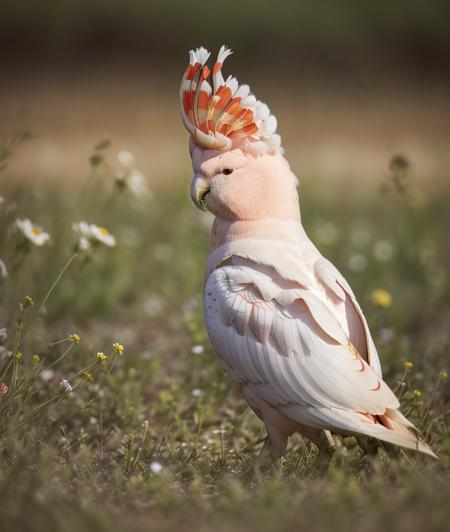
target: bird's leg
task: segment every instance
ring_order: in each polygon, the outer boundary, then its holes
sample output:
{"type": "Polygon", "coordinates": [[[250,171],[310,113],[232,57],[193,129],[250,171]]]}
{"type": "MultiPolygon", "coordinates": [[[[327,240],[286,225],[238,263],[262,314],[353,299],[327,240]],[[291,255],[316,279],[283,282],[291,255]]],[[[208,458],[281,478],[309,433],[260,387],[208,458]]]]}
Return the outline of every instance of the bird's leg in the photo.
{"type": "Polygon", "coordinates": [[[321,475],[324,475],[327,471],[335,453],[336,449],[335,443],[333,438],[330,432],[326,430],[322,430],[317,439],[312,441],[318,448],[319,453],[316,462],[314,466],[316,471],[321,475]]]}
{"type": "Polygon", "coordinates": [[[336,448],[334,440],[330,432],[326,430],[315,429],[303,426],[299,431],[306,437],[312,441],[317,446],[319,453],[317,459],[314,465],[314,469],[321,475],[324,475],[328,469],[335,452],[336,448]]]}
{"type": "Polygon", "coordinates": [[[399,454],[399,449],[395,446],[386,442],[380,441],[370,437],[358,436],[357,438],[358,444],[364,452],[366,456],[364,458],[369,460],[375,458],[378,454],[379,449],[383,448],[390,458],[398,458],[399,454]]]}
{"type": "Polygon", "coordinates": [[[262,448],[258,456],[248,469],[245,470],[243,476],[247,479],[252,479],[256,476],[273,472],[276,465],[281,457],[286,452],[287,444],[287,436],[284,436],[278,433],[274,433],[270,431],[267,436],[262,448]]]}
{"type": "Polygon", "coordinates": [[[357,439],[358,444],[364,452],[367,455],[371,456],[375,456],[377,455],[380,444],[378,441],[373,438],[361,436],[358,436],[357,439]]]}

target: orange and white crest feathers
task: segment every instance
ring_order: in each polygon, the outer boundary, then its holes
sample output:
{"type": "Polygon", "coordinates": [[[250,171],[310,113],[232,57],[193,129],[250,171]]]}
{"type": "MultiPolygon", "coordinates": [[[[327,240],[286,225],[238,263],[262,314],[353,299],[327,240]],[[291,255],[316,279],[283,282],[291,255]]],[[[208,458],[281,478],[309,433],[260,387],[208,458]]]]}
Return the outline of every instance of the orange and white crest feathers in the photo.
{"type": "Polygon", "coordinates": [[[212,87],[208,80],[211,76],[211,72],[206,63],[211,54],[203,46],[189,52],[190,61],[180,87],[180,106],[182,121],[196,144],[204,148],[225,151],[238,147],[244,150],[259,153],[269,152],[280,148],[280,137],[275,133],[277,125],[276,118],[270,114],[269,108],[252,94],[248,85],[240,85],[235,77],[230,76],[225,80],[222,73],[222,65],[226,58],[233,53],[223,45],[219,51],[212,73],[212,87]]]}

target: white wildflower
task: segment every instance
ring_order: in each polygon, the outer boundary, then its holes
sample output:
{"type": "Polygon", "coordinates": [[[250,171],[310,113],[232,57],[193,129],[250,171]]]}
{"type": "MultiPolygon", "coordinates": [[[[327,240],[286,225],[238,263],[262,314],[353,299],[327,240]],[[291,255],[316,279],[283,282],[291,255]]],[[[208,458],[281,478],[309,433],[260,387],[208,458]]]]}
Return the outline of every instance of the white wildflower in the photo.
{"type": "Polygon", "coordinates": [[[133,169],[129,174],[127,178],[127,184],[130,190],[135,197],[139,199],[147,199],[151,198],[152,194],[148,186],[146,177],[137,169],[133,169]]]}
{"type": "Polygon", "coordinates": [[[83,222],[75,223],[72,226],[73,231],[78,238],[78,245],[81,250],[85,250],[89,248],[92,243],[101,243],[109,247],[115,246],[116,242],[115,238],[106,228],[82,221],[83,222]]]}
{"type": "Polygon", "coordinates": [[[43,228],[33,223],[28,219],[17,219],[15,223],[18,230],[31,242],[35,245],[40,246],[44,245],[50,238],[50,235],[42,229],[43,228]]]}
{"type": "Polygon", "coordinates": [[[191,350],[193,354],[200,355],[198,354],[203,354],[204,350],[204,347],[201,345],[194,345],[191,350]]]}
{"type": "Polygon", "coordinates": [[[135,158],[133,154],[131,152],[124,150],[123,150],[118,153],[117,157],[120,164],[123,168],[130,168],[134,167],[135,162],[135,158]]]}
{"type": "Polygon", "coordinates": [[[40,375],[41,378],[44,382],[48,382],[53,379],[54,375],[54,371],[51,369],[45,369],[47,370],[43,370],[40,375]]]}
{"type": "Polygon", "coordinates": [[[159,462],[155,461],[150,463],[150,469],[154,474],[159,475],[162,471],[163,467],[159,462]]]}
{"type": "Polygon", "coordinates": [[[358,272],[364,271],[367,266],[367,259],[364,255],[358,254],[356,254],[351,256],[348,262],[348,268],[353,271],[358,272]]]}
{"type": "Polygon", "coordinates": [[[121,169],[116,175],[117,182],[123,186],[128,187],[131,193],[138,199],[144,200],[149,199],[152,195],[146,178],[142,172],[136,168],[134,155],[126,150],[123,150],[118,153],[118,159],[121,169]]]}
{"type": "Polygon", "coordinates": [[[113,247],[117,244],[115,238],[105,227],[94,225],[96,224],[91,224],[91,233],[93,238],[109,247],[113,247]]]}
{"type": "Polygon", "coordinates": [[[203,393],[201,389],[197,388],[196,388],[192,390],[192,393],[191,391],[193,397],[200,397],[202,394],[203,393]]]}

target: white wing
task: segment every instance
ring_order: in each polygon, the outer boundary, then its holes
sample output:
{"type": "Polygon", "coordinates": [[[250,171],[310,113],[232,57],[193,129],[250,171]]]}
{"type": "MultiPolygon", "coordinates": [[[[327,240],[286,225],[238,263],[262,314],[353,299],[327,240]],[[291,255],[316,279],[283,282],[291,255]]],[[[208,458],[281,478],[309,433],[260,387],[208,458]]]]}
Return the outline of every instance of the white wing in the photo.
{"type": "Polygon", "coordinates": [[[409,424],[396,410],[399,406],[397,399],[375,370],[362,358],[349,339],[349,335],[321,296],[321,292],[299,288],[299,284],[281,278],[274,271],[271,275],[263,268],[255,266],[228,266],[217,269],[208,278],[205,289],[205,309],[208,334],[219,358],[228,374],[238,386],[259,397],[293,421],[312,427],[368,434],[411,447],[417,446],[417,439],[406,429],[400,430],[400,437],[384,434],[396,432],[376,423],[375,416],[390,416],[395,411],[391,424],[409,424]]]}
{"type": "Polygon", "coordinates": [[[324,287],[324,288],[337,296],[334,298],[336,310],[341,323],[345,326],[352,344],[356,347],[361,355],[377,373],[381,379],[382,373],[379,357],[364,315],[349,284],[337,269],[331,262],[324,258],[317,252],[318,257],[315,261],[313,265],[314,272],[318,280],[324,287]]]}

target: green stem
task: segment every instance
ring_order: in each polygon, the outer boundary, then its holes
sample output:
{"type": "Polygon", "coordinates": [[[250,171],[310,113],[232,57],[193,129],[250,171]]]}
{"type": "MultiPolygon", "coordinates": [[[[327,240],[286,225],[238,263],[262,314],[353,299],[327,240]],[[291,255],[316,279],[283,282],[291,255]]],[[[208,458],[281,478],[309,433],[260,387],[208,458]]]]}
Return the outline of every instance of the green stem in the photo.
{"type": "Polygon", "coordinates": [[[425,412],[421,421],[422,426],[424,426],[427,418],[431,411],[431,410],[436,393],[440,383],[441,379],[442,378],[438,377],[431,396],[429,404],[425,412]]]}
{"type": "Polygon", "coordinates": [[[396,396],[399,391],[401,392],[398,398],[400,402],[400,400],[403,395],[403,390],[405,389],[406,385],[406,377],[409,369],[405,368],[402,376],[401,379],[398,384],[394,391],[394,393],[396,396]],[[404,383],[403,385],[401,384],[404,383]]]}
{"type": "Polygon", "coordinates": [[[37,315],[42,310],[53,291],[62,277],[73,261],[77,258],[78,254],[78,252],[76,252],[72,254],[72,255],[68,260],[59,274],[47,292],[39,307],[37,311],[37,315]]]}
{"type": "Polygon", "coordinates": [[[21,335],[23,326],[23,322],[29,306],[24,306],[18,319],[17,325],[13,352],[12,357],[13,371],[11,379],[11,388],[10,392],[11,396],[16,384],[17,374],[17,370],[19,362],[17,356],[19,351],[21,335]]]}
{"type": "Polygon", "coordinates": [[[73,347],[74,345],[72,342],[67,349],[52,363],[46,368],[43,371],[51,369],[53,367],[59,363],[70,351],[73,347]]]}
{"type": "Polygon", "coordinates": [[[65,393],[66,392],[60,392],[59,394],[38,405],[31,413],[28,417],[17,424],[16,427],[18,427],[22,426],[26,424],[36,417],[39,413],[41,411],[45,408],[51,404],[64,397],[65,393]]]}
{"type": "Polygon", "coordinates": [[[48,290],[40,304],[32,320],[28,329],[28,333],[32,327],[37,317],[48,300],[50,296],[54,290],[64,274],[72,263],[78,256],[78,252],[74,252],[67,261],[58,275],[48,290]]]}
{"type": "Polygon", "coordinates": [[[87,366],[83,368],[74,374],[70,376],[70,380],[72,380],[81,374],[82,374],[88,371],[96,366],[103,363],[102,362],[101,360],[96,360],[87,366]]]}
{"type": "Polygon", "coordinates": [[[69,340],[70,338],[71,337],[66,337],[64,338],[50,343],[49,346],[52,347],[59,344],[63,343],[69,340]]]}

